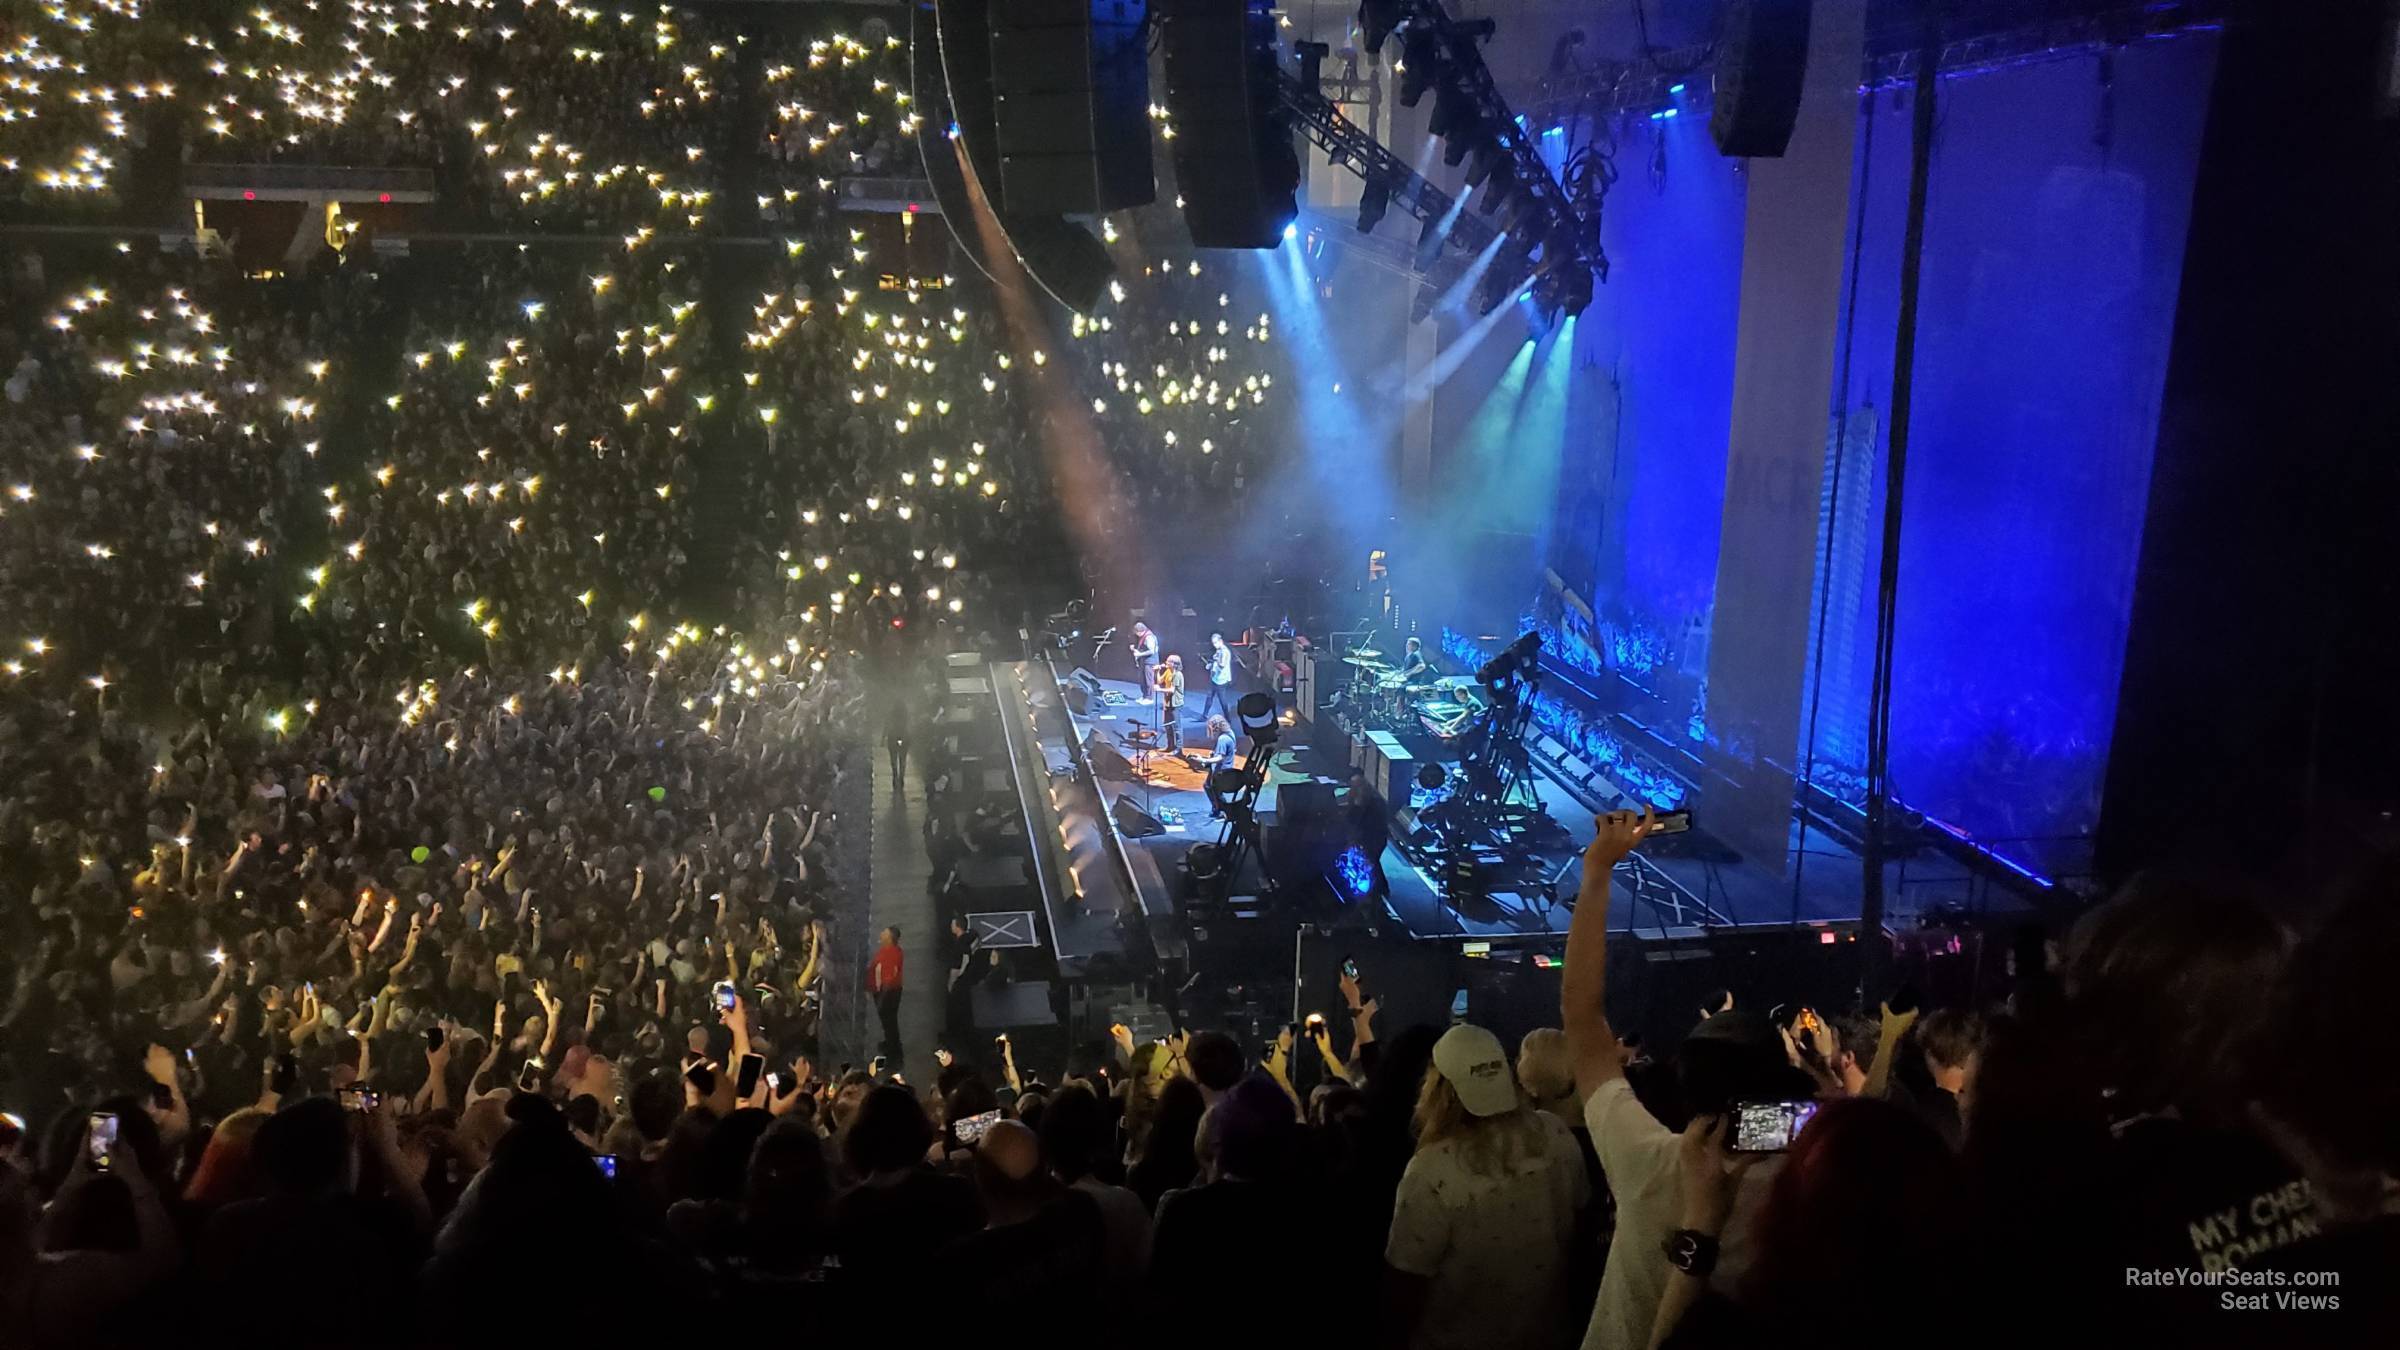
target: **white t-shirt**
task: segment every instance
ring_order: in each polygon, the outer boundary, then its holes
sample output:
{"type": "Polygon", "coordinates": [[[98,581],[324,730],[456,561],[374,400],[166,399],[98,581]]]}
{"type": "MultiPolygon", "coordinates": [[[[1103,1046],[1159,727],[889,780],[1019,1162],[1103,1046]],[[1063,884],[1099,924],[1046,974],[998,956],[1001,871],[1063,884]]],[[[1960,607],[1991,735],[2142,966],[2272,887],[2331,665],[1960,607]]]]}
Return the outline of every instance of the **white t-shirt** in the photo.
{"type": "Polygon", "coordinates": [[[1490,1347],[1531,1350],[1564,1344],[1571,1311],[1563,1306],[1577,1211],[1589,1200],[1589,1185],[1579,1147],[1561,1121],[1535,1113],[1536,1145],[1495,1176],[1470,1171],[1457,1141],[1443,1141],[1419,1149],[1409,1162],[1398,1190],[1385,1258],[1394,1269],[1431,1279],[1428,1297],[1410,1344],[1414,1350],[1485,1350],[1490,1347]]]}
{"type": "MultiPolygon", "coordinates": [[[[1622,1077],[1605,1082],[1585,1103],[1586,1124],[1606,1182],[1616,1203],[1615,1230],[1602,1283],[1583,1342],[1583,1350],[1645,1350],[1671,1270],[1663,1250],[1664,1239],[1681,1225],[1679,1138],[1649,1113],[1622,1077]]],[[[1750,1234],[1781,1159],[1766,1159],[1742,1176],[1728,1221],[1720,1237],[1720,1254],[1713,1285],[1729,1288],[1748,1267],[1750,1234]]]]}

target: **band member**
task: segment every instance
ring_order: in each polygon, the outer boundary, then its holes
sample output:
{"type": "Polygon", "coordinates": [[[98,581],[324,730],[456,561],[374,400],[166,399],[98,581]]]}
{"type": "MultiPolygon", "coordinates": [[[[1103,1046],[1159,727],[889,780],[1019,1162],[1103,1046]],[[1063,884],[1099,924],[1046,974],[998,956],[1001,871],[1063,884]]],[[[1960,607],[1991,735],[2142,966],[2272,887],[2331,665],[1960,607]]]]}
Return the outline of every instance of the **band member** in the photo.
{"type": "Polygon", "coordinates": [[[1181,709],[1184,699],[1184,674],[1180,655],[1168,656],[1166,663],[1156,668],[1156,690],[1161,710],[1161,721],[1166,750],[1171,754],[1181,751],[1181,709]]]}
{"type": "Polygon", "coordinates": [[[1406,639],[1399,671],[1404,683],[1413,684],[1428,681],[1434,678],[1434,669],[1425,654],[1420,638],[1412,636],[1406,639]]]}
{"type": "Polygon", "coordinates": [[[1206,667],[1209,684],[1207,700],[1200,712],[1204,716],[1231,712],[1233,705],[1232,683],[1234,672],[1234,654],[1221,633],[1211,633],[1211,647],[1206,667]]]}
{"type": "Polygon", "coordinates": [[[1388,802],[1374,789],[1364,768],[1353,768],[1349,779],[1350,791],[1344,804],[1351,843],[1364,855],[1368,865],[1369,881],[1365,894],[1374,897],[1386,897],[1391,893],[1383,865],[1383,854],[1390,840],[1390,818],[1388,802]]]}
{"type": "Polygon", "coordinates": [[[1143,704],[1150,704],[1155,689],[1160,647],[1158,638],[1145,622],[1135,622],[1133,629],[1133,638],[1129,645],[1139,668],[1143,704]]]}
{"type": "Polygon", "coordinates": [[[1205,789],[1212,807],[1211,819],[1220,818],[1224,813],[1224,799],[1218,778],[1222,774],[1237,770],[1237,741],[1227,718],[1216,714],[1208,719],[1207,730],[1212,739],[1213,747],[1210,756],[1204,761],[1205,789]]]}
{"type": "Polygon", "coordinates": [[[972,1028],[972,991],[985,972],[987,965],[978,934],[969,920],[959,914],[951,919],[945,955],[949,965],[946,978],[946,1030],[956,1036],[972,1028]]]}

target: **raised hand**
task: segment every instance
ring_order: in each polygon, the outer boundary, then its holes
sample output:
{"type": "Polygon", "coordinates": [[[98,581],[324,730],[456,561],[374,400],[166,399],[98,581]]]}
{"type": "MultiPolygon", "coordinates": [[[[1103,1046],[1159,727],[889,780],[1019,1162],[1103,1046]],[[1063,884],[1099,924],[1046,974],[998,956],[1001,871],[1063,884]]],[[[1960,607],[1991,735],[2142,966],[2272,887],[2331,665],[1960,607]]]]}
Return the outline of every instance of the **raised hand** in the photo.
{"type": "Polygon", "coordinates": [[[1646,805],[1638,816],[1632,811],[1614,811],[1595,817],[1595,836],[1585,852],[1585,869],[1610,868],[1631,853],[1645,837],[1655,830],[1654,814],[1646,805]]]}
{"type": "Polygon", "coordinates": [[[1731,1118],[1721,1115],[1700,1115],[1692,1120],[1680,1137],[1679,1156],[1684,1227],[1711,1235],[1721,1232],[1732,1206],[1741,1178],[1767,1154],[1730,1152],[1727,1147],[1731,1118]]]}

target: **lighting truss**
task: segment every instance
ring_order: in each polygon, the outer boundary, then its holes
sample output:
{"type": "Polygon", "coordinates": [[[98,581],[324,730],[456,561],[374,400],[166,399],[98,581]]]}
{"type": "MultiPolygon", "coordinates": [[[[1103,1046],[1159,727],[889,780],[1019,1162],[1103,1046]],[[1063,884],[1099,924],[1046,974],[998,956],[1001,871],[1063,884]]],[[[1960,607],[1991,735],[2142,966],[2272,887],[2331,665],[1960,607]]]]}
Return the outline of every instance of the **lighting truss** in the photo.
{"type": "MultiPolygon", "coordinates": [[[[1390,204],[1431,227],[1452,214],[1457,199],[1420,175],[1411,166],[1347,118],[1334,102],[1287,70],[1281,74],[1282,102],[1297,126],[1328,156],[1331,165],[1351,171],[1371,186],[1388,189],[1390,204]]],[[[1499,232],[1488,221],[1464,211],[1458,211],[1443,246],[1472,255],[1487,246],[1499,232]]]]}
{"type": "Polygon", "coordinates": [[[1413,103],[1427,91],[1434,95],[1433,129],[1445,142],[1445,161],[1454,164],[1472,155],[1468,181],[1485,189],[1479,208],[1517,241],[1507,252],[1524,258],[1539,250],[1533,269],[1542,279],[1541,302],[1546,309],[1577,312],[1589,301],[1593,286],[1606,279],[1608,263],[1600,241],[1600,207],[1596,197],[1570,198],[1539,153],[1534,137],[1515,117],[1481,57],[1476,37],[1491,30],[1491,20],[1460,23],[1447,14],[1440,0],[1377,0],[1361,10],[1369,38],[1386,31],[1398,39],[1408,62],[1402,74],[1402,102],[1413,103]]]}
{"type": "MultiPolygon", "coordinates": [[[[1998,5],[1944,15],[1945,40],[1937,56],[1937,71],[1945,77],[1986,72],[2034,62],[2105,53],[2123,47],[2221,29],[2227,20],[2228,0],[2091,0],[2084,4],[2058,3],[2030,22],[2021,9],[1998,5]]],[[[1603,63],[1589,72],[1548,80],[1528,112],[1536,125],[1557,125],[1581,117],[1604,118],[1630,113],[1649,113],[1668,107],[1679,86],[1689,85],[1681,104],[1689,116],[1707,107],[1715,51],[1713,43],[1651,53],[1635,61],[1603,63]]],[[[1869,32],[1860,92],[1903,87],[1914,80],[1918,35],[1912,28],[1869,32]]]]}

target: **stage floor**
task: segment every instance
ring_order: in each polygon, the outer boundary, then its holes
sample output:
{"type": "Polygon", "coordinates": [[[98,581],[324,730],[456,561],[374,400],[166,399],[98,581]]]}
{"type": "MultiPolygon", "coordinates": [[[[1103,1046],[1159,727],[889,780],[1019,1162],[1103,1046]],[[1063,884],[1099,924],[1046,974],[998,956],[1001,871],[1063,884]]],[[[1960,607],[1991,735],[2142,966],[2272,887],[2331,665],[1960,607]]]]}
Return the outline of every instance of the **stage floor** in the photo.
{"type": "MultiPolygon", "coordinates": [[[[1097,730],[1105,742],[1147,771],[1141,782],[1100,779],[1101,794],[1111,807],[1124,800],[1164,823],[1164,834],[1124,840],[1129,853],[1148,859],[1156,875],[1141,877],[1144,905],[1154,922],[1177,913],[1172,879],[1192,843],[1216,840],[1220,826],[1212,821],[1202,773],[1177,757],[1160,750],[1143,761],[1126,739],[1130,732],[1158,729],[1160,709],[1135,703],[1137,685],[1127,681],[1101,679],[1103,690],[1125,701],[1095,703],[1087,714],[1073,715],[1080,735],[1097,730]]],[[[1187,706],[1182,729],[1186,751],[1201,756],[1210,748],[1202,720],[1191,716],[1187,706]]]]}
{"type": "MultiPolygon", "coordinates": [[[[1551,879],[1557,895],[1570,900],[1581,881],[1580,853],[1593,835],[1592,813],[1545,771],[1533,780],[1543,808],[1556,824],[1531,862],[1512,875],[1528,884],[1496,881],[1487,895],[1448,904],[1430,873],[1403,847],[1387,848],[1383,867],[1390,886],[1388,917],[1422,940],[1515,943],[1562,941],[1573,914],[1566,903],[1550,903],[1551,879]]],[[[1661,871],[1736,927],[1857,921],[1863,866],[1857,855],[1831,836],[1794,824],[1797,877],[1732,855],[1710,856],[1699,841],[1652,846],[1644,855],[1661,871]]],[[[1211,820],[1201,772],[1162,751],[1151,756],[1143,782],[1101,781],[1103,796],[1113,806],[1123,799],[1163,822],[1163,834],[1126,839],[1162,951],[1179,944],[1167,922],[1178,910],[1172,880],[1192,843],[1218,840],[1221,826],[1211,820]]],[[[1922,909],[1977,893],[1967,869],[1937,855],[1922,854],[1886,867],[1889,928],[1910,927],[1922,909]]],[[[1108,744],[1135,759],[1125,734],[1157,725],[1158,708],[1134,703],[1135,684],[1102,678],[1101,687],[1126,701],[1097,704],[1076,719],[1079,735],[1097,728],[1108,744]]],[[[1331,720],[1287,730],[1283,748],[1303,751],[1303,763],[1320,775],[1338,781],[1348,773],[1350,733],[1331,720]]],[[[1607,923],[1611,930],[1647,932],[1669,927],[1659,910],[1614,887],[1607,923]]],[[[1202,719],[1186,704],[1182,745],[1195,757],[1209,749],[1202,719]]],[[[1422,760],[1432,747],[1411,741],[1422,760]]]]}
{"type": "MultiPolygon", "coordinates": [[[[1176,913],[1172,883],[1185,853],[1195,842],[1217,842],[1222,824],[1210,820],[1202,773],[1175,756],[1160,752],[1149,757],[1145,779],[1133,783],[1102,780],[1103,793],[1112,806],[1122,798],[1162,821],[1165,833],[1126,841],[1128,851],[1149,858],[1157,868],[1158,887],[1144,890],[1144,900],[1154,921],[1176,913]]],[[[1400,847],[1390,847],[1382,860],[1391,892],[1387,916],[1419,937],[1508,940],[1565,935],[1570,913],[1564,906],[1548,909],[1501,895],[1454,910],[1444,903],[1433,878],[1400,847]]],[[[1135,759],[1126,734],[1158,727],[1158,707],[1133,702],[1137,686],[1128,681],[1101,679],[1103,689],[1127,701],[1097,704],[1078,720],[1085,729],[1097,729],[1108,744],[1135,759]]],[[[1339,781],[1348,774],[1348,733],[1330,722],[1291,728],[1279,748],[1299,752],[1305,765],[1321,776],[1339,781]]],[[[1182,739],[1187,753],[1202,755],[1210,748],[1203,721],[1186,704],[1182,739]]],[[[1175,940],[1162,930],[1156,938],[1163,951],[1175,940]]],[[[1583,819],[1585,841],[1589,836],[1589,819],[1583,819]]]]}

